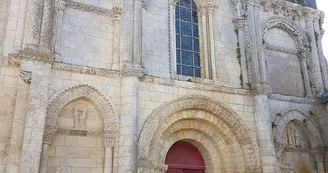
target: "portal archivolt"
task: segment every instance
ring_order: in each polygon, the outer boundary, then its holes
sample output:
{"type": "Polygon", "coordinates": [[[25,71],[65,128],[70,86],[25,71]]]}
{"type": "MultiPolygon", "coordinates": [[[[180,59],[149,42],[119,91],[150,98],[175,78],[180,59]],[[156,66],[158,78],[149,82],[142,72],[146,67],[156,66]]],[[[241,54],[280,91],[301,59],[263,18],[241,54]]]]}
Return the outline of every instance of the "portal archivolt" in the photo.
{"type": "Polygon", "coordinates": [[[209,98],[200,96],[192,96],[178,99],[163,105],[152,113],[147,120],[141,132],[139,140],[139,151],[138,155],[139,163],[139,172],[145,172],[149,171],[160,172],[165,172],[166,168],[165,161],[166,155],[170,147],[177,141],[190,141],[196,143],[195,145],[203,155],[205,162],[207,172],[216,172],[218,171],[227,173],[231,172],[260,172],[257,147],[256,143],[249,130],[243,123],[238,115],[221,104],[209,98]]]}

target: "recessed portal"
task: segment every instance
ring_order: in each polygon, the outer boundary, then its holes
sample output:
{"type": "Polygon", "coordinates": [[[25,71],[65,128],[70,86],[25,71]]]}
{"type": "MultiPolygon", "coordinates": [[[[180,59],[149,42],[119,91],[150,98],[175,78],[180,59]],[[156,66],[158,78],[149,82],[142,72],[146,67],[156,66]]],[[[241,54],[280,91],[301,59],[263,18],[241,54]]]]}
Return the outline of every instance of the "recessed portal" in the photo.
{"type": "Polygon", "coordinates": [[[168,165],[168,169],[165,173],[205,173],[205,163],[203,157],[198,149],[193,145],[187,142],[179,141],[172,145],[172,146],[169,150],[166,157],[165,164],[168,165]]]}

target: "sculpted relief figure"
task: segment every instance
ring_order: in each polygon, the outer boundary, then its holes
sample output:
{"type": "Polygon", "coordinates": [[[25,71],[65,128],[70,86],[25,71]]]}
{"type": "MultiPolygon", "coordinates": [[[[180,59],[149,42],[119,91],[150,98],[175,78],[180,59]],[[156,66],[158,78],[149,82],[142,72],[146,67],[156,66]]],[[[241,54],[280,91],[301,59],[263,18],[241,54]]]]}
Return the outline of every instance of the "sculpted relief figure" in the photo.
{"type": "Polygon", "coordinates": [[[290,128],[289,130],[288,128],[287,135],[287,143],[289,147],[299,147],[300,145],[300,136],[298,131],[294,129],[290,128]]]}
{"type": "Polygon", "coordinates": [[[81,109],[76,105],[74,107],[74,129],[86,129],[86,107],[85,107],[81,109]]]}

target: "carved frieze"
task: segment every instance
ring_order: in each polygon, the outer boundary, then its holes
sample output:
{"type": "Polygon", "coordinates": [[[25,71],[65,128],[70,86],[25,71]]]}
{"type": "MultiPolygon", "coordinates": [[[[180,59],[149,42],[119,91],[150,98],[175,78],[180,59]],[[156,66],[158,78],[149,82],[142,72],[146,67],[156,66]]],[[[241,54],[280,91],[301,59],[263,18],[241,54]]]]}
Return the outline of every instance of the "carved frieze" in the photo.
{"type": "Polygon", "coordinates": [[[324,13],[321,11],[307,7],[303,7],[302,5],[297,4],[283,0],[260,0],[260,6],[263,11],[279,15],[284,16],[291,19],[298,19],[302,17],[304,17],[308,19],[317,19],[324,18],[324,13]]]}
{"type": "Polygon", "coordinates": [[[75,2],[73,1],[67,0],[65,4],[67,7],[71,8],[88,12],[95,13],[100,15],[109,16],[113,16],[117,14],[121,14],[122,13],[122,9],[118,7],[115,7],[112,9],[111,10],[94,6],[80,3],[79,2],[75,2]]]}
{"type": "Polygon", "coordinates": [[[68,64],[58,63],[53,63],[55,64],[51,67],[55,70],[65,71],[70,72],[82,74],[92,75],[108,77],[118,77],[120,76],[120,72],[118,71],[109,70],[97,68],[91,67],[81,66],[68,64]]]}
{"type": "Polygon", "coordinates": [[[9,58],[8,60],[9,64],[17,66],[20,65],[21,60],[39,61],[44,63],[53,64],[54,60],[54,56],[52,52],[46,52],[27,50],[21,50],[16,53],[9,54],[9,58]]]}

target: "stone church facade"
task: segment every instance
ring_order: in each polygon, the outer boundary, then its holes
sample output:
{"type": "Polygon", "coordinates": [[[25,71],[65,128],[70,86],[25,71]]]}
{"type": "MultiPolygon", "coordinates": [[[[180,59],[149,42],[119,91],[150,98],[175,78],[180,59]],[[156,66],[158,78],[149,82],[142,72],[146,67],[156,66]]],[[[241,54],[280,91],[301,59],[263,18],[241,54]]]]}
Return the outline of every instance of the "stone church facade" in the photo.
{"type": "Polygon", "coordinates": [[[328,128],[327,109],[323,98],[328,88],[328,73],[321,40],[324,33],[322,27],[324,13],[316,9],[314,1],[291,0],[61,0],[0,0],[0,173],[172,173],[173,168],[167,163],[168,151],[178,142],[184,142],[196,147],[204,162],[203,173],[328,173],[328,128]]]}

